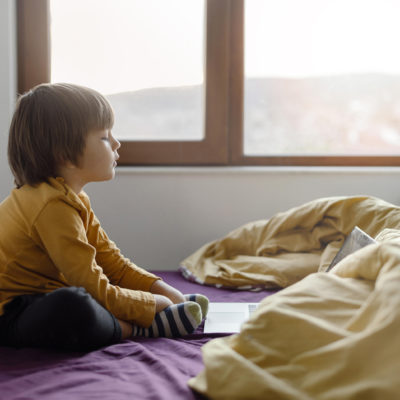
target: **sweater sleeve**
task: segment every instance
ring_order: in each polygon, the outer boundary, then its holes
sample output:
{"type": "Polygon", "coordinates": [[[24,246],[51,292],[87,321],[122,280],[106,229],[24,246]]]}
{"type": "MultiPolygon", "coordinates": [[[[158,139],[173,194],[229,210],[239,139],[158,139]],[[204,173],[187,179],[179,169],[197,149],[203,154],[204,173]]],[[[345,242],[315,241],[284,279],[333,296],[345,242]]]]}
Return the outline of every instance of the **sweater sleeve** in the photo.
{"type": "Polygon", "coordinates": [[[93,212],[89,205],[90,212],[87,231],[88,242],[96,249],[96,261],[110,280],[111,283],[127,289],[149,291],[154,281],[161,279],[155,275],[139,267],[122,255],[119,249],[114,242],[110,240],[106,233],[101,226],[99,221],[93,212]]]}
{"type": "MultiPolygon", "coordinates": [[[[146,290],[133,290],[113,285],[103,270],[96,262],[96,249],[88,240],[84,223],[78,210],[66,202],[58,200],[49,202],[44,208],[34,223],[32,235],[37,237],[39,245],[48,253],[54,264],[69,285],[83,287],[104,307],[118,318],[126,321],[133,322],[146,327],[150,325],[155,316],[155,300],[153,295],[147,291],[147,287],[152,279],[140,281],[138,286],[146,290]]],[[[115,275],[114,271],[111,275],[115,275]]]]}

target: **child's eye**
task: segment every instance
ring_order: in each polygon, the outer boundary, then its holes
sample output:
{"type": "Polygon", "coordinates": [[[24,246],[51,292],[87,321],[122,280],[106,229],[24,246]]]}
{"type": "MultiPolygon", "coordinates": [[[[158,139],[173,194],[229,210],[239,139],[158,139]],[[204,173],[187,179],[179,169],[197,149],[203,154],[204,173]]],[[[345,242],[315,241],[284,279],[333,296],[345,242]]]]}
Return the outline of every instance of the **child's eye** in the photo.
{"type": "Polygon", "coordinates": [[[102,140],[109,141],[109,137],[102,137],[102,140]]]}

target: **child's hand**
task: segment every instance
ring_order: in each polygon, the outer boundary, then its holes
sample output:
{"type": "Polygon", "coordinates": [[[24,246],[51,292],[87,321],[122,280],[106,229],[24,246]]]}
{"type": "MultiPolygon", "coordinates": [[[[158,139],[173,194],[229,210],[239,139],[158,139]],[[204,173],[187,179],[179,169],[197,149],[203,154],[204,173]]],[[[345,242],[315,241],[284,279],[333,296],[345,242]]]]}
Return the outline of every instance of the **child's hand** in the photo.
{"type": "Polygon", "coordinates": [[[153,284],[150,289],[150,292],[156,295],[161,295],[166,297],[172,301],[172,303],[177,304],[185,302],[185,300],[183,294],[178,290],[160,280],[156,280],[153,284]]]}
{"type": "Polygon", "coordinates": [[[156,294],[154,294],[154,296],[156,303],[156,310],[155,308],[156,313],[158,313],[173,304],[171,300],[165,296],[156,294]]]}

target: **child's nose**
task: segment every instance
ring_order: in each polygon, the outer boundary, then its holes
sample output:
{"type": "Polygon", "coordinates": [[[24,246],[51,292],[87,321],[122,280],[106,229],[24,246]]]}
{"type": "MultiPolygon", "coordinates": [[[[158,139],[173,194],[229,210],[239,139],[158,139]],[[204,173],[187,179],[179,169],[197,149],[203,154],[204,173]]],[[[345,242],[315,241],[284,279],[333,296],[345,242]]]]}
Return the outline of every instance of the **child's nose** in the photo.
{"type": "Polygon", "coordinates": [[[112,137],[112,147],[114,151],[120,148],[121,146],[120,142],[113,136],[112,137]]]}

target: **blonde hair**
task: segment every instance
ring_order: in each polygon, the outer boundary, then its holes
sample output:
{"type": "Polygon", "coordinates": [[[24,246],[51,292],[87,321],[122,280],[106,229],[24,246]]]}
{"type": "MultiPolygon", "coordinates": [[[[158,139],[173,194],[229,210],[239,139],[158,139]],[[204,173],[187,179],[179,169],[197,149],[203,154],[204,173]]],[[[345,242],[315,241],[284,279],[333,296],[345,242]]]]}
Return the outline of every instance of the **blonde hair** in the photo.
{"type": "Polygon", "coordinates": [[[57,170],[61,163],[69,161],[76,165],[84,150],[87,133],[93,130],[102,129],[111,129],[114,122],[114,114],[111,106],[104,96],[92,89],[77,85],[62,83],[39,85],[19,97],[11,123],[9,132],[8,151],[8,159],[10,167],[15,179],[15,186],[20,187],[25,184],[35,185],[57,175],[57,170]]]}

